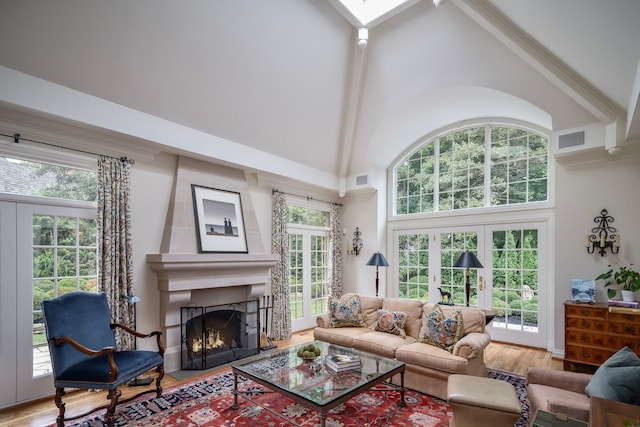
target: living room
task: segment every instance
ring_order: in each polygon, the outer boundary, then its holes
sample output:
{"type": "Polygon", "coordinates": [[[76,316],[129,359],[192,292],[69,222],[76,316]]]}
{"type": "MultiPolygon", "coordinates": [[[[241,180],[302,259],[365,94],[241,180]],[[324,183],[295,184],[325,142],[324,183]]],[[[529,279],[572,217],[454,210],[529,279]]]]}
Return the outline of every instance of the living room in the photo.
{"type": "MultiPolygon", "coordinates": [[[[364,245],[359,256],[343,254],[343,291],[374,295],[375,270],[365,263],[377,250],[386,255],[392,268],[380,268],[380,294],[389,297],[399,295],[395,263],[396,234],[406,228],[451,229],[458,227],[486,227],[500,223],[543,222],[545,230],[541,301],[543,348],[562,359],[564,351],[563,303],[571,297],[571,280],[595,278],[612,264],[640,263],[640,228],[637,223],[640,146],[638,139],[638,67],[640,35],[630,19],[638,16],[638,6],[621,1],[609,6],[577,3],[510,6],[506,1],[471,2],[452,0],[435,7],[432,2],[410,2],[410,7],[371,25],[365,37],[333,2],[286,2],[268,6],[220,4],[191,15],[169,4],[108,7],[96,4],[4,2],[0,16],[0,127],[3,134],[20,133],[29,139],[135,160],[131,173],[134,280],[138,298],[136,324],[142,331],[162,328],[157,275],[146,256],[160,253],[179,163],[185,159],[210,165],[212,179],[193,183],[228,190],[220,171],[243,175],[242,205],[251,209],[245,218],[246,231],[260,237],[262,249],[250,252],[270,253],[273,189],[305,198],[342,204],[343,245],[346,250],[358,226],[364,245]],[[432,138],[474,123],[490,123],[496,120],[546,133],[549,143],[549,199],[538,205],[425,214],[416,219],[402,218],[394,213],[393,167],[413,149],[432,138]],[[619,254],[588,254],[584,243],[602,209],[607,209],[621,237],[619,254]],[[484,14],[505,13],[529,39],[519,44],[506,37],[516,26],[502,27],[484,14]],[[584,132],[582,144],[561,148],[561,136],[584,132]],[[545,69],[543,58],[535,56],[536,39],[550,50],[543,56],[553,64],[545,69]],[[202,63],[189,63],[184,57],[210,49],[202,63]],[[187,40],[178,40],[176,33],[160,31],[177,25],[187,40]],[[212,86],[196,86],[195,77],[213,81],[212,86]],[[282,44],[282,52],[269,47],[282,44]]],[[[92,161],[82,154],[1,138],[1,155],[36,160],[51,159],[81,167],[92,161]]],[[[2,303],[15,305],[15,294],[2,279],[2,303]]],[[[0,353],[9,367],[18,363],[16,355],[0,353]]],[[[605,290],[598,281],[596,301],[607,301],[605,290]]],[[[434,302],[439,298],[433,286],[429,299],[434,302]]]]}

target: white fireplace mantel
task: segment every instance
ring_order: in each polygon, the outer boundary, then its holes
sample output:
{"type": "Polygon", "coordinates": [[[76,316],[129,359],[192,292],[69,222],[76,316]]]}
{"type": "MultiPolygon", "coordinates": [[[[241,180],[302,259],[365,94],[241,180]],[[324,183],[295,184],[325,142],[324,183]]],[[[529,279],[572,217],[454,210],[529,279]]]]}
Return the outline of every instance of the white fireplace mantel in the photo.
{"type": "Polygon", "coordinates": [[[226,253],[222,254],[202,253],[160,253],[146,255],[146,261],[157,274],[157,286],[160,296],[160,320],[165,342],[165,369],[168,373],[181,368],[181,307],[196,305],[205,293],[210,301],[214,300],[218,303],[236,302],[240,300],[226,300],[239,292],[245,300],[262,296],[269,279],[270,269],[275,266],[279,258],[278,255],[263,253],[226,253]]]}
{"type": "Polygon", "coordinates": [[[199,289],[260,284],[268,283],[270,269],[277,263],[278,256],[274,254],[216,254],[206,253],[196,254],[162,253],[160,254],[147,254],[147,261],[158,276],[158,290],[170,292],[199,289]]]}

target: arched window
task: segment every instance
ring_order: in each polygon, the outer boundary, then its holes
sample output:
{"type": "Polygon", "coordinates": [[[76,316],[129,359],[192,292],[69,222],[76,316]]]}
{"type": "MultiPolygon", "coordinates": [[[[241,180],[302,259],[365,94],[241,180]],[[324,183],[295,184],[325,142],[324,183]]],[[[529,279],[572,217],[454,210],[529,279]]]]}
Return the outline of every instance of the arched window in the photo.
{"type": "Polygon", "coordinates": [[[395,198],[394,215],[404,215],[539,202],[548,201],[548,166],[549,144],[547,137],[526,129],[505,126],[485,125],[459,130],[428,140],[398,163],[393,172],[395,198]]]}

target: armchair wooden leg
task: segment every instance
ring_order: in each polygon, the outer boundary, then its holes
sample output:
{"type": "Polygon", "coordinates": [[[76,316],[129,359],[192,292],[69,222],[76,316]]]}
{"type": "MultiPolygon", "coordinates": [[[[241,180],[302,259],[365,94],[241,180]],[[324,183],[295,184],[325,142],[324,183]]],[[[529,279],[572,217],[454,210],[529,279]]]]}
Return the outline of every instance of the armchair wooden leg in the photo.
{"type": "Polygon", "coordinates": [[[159,365],[156,369],[158,376],[156,380],[156,397],[159,398],[163,395],[162,394],[163,389],[161,385],[161,380],[163,379],[164,375],[164,367],[163,365],[159,365]]]}
{"type": "Polygon", "coordinates": [[[59,414],[57,418],[57,427],[64,427],[65,405],[62,401],[62,397],[66,394],[63,387],[56,387],[55,403],[59,410],[59,414]]]}
{"type": "Polygon", "coordinates": [[[105,420],[108,427],[113,427],[115,422],[115,409],[117,405],[119,397],[121,396],[121,391],[117,389],[110,389],[108,393],[108,399],[110,400],[110,404],[108,405],[107,410],[105,416],[105,420]]]}

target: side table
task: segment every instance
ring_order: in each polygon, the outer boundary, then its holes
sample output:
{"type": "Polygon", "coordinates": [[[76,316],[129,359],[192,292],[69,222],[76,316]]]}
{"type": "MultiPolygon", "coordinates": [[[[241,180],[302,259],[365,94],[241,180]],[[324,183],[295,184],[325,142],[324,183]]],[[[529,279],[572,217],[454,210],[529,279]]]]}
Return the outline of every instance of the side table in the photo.
{"type": "Polygon", "coordinates": [[[630,421],[632,426],[640,425],[640,406],[632,405],[596,397],[591,397],[590,423],[592,426],[605,427],[611,427],[624,426],[626,421],[630,421]]]}

